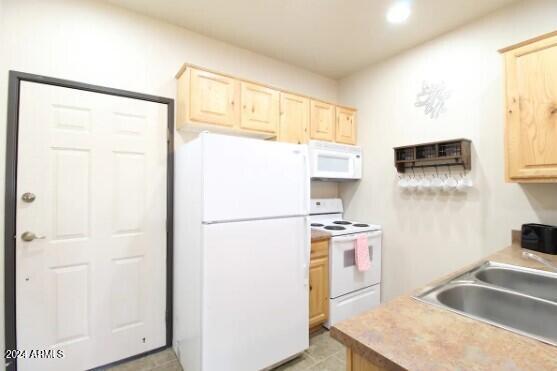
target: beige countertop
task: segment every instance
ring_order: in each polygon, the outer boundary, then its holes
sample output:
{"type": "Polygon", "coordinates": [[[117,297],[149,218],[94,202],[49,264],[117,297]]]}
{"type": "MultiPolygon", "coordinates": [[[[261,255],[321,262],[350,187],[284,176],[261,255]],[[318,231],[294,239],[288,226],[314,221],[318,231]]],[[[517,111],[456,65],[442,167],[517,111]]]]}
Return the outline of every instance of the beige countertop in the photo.
{"type": "MultiPolygon", "coordinates": [[[[340,323],[331,329],[332,336],[376,365],[389,370],[422,370],[426,371],[443,370],[557,370],[557,347],[475,320],[463,316],[413,299],[409,293],[388,302],[371,311],[340,323]]],[[[544,266],[536,262],[524,259],[520,256],[522,249],[516,244],[483,259],[545,270],[544,266]]],[[[436,281],[437,282],[470,269],[475,263],[436,281]]],[[[542,254],[538,254],[557,264],[557,256],[542,254]]]]}
{"type": "Polygon", "coordinates": [[[311,242],[316,242],[324,240],[328,240],[332,237],[331,236],[329,233],[317,230],[311,230],[311,242]]]}

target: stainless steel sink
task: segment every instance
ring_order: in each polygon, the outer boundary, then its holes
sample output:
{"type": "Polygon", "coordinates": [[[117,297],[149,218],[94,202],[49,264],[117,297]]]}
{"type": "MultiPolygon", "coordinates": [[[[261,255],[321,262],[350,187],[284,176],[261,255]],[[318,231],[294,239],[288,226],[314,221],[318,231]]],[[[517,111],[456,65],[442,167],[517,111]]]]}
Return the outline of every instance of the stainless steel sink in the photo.
{"type": "Polygon", "coordinates": [[[515,291],[553,301],[557,302],[557,275],[554,273],[550,273],[538,270],[524,268],[518,267],[518,269],[511,265],[497,264],[490,263],[492,265],[482,265],[478,270],[473,273],[474,278],[482,282],[493,285],[506,288],[515,291]]]}
{"type": "Polygon", "coordinates": [[[441,307],[468,317],[482,321],[557,346],[557,274],[510,265],[492,262],[486,262],[461,275],[448,280],[434,287],[427,288],[414,297],[421,301],[441,307]]]}

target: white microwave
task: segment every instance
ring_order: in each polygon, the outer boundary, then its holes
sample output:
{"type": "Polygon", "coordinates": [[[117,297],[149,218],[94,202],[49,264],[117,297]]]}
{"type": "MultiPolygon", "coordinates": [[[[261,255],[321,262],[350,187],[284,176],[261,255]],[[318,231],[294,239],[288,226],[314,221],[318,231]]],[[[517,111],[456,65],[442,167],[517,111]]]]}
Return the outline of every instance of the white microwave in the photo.
{"type": "Polygon", "coordinates": [[[321,180],[330,180],[334,181],[351,180],[356,180],[361,179],[362,173],[362,154],[361,147],[350,145],[346,145],[328,142],[318,141],[313,140],[308,143],[310,163],[310,171],[312,179],[321,180]]]}

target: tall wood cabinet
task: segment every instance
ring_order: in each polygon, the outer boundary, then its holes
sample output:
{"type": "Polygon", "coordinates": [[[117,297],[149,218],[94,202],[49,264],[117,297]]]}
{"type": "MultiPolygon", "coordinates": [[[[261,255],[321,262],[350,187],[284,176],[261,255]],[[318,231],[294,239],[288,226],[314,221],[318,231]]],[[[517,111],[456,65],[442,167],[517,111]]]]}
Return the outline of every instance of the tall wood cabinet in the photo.
{"type": "Polygon", "coordinates": [[[328,319],[329,311],[329,251],[328,253],[329,239],[312,242],[311,248],[311,257],[309,269],[309,325],[310,329],[316,328],[324,323],[328,319]]]}
{"type": "Polygon", "coordinates": [[[506,126],[505,130],[506,152],[506,177],[509,182],[557,182],[557,31],[502,50],[504,56],[505,64],[506,94],[506,126]]]}
{"type": "Polygon", "coordinates": [[[298,144],[306,143],[309,139],[351,144],[356,144],[356,129],[355,110],[301,95],[274,88],[266,85],[237,78],[221,73],[206,70],[202,68],[184,64],[176,76],[178,81],[176,129],[188,129],[196,131],[207,130],[253,136],[298,144]]]}

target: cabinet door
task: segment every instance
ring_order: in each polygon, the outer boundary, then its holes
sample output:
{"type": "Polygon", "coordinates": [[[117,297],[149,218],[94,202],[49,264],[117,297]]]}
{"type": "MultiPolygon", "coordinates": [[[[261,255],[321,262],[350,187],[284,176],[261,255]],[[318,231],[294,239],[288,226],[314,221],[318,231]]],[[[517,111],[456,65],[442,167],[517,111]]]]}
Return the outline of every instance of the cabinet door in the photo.
{"type": "Polygon", "coordinates": [[[557,122],[557,67],[557,36],[552,36],[511,50],[505,53],[506,67],[506,95],[507,105],[506,140],[507,162],[507,179],[511,181],[557,181],[557,122]]]}
{"type": "Polygon", "coordinates": [[[327,103],[314,100],[311,101],[310,133],[311,139],[314,139],[328,141],[333,141],[335,138],[335,107],[332,105],[327,103]]]}
{"type": "Polygon", "coordinates": [[[278,140],[281,141],[299,144],[306,143],[308,139],[309,113],[310,109],[308,98],[286,93],[281,93],[280,108],[280,124],[278,140]]]}
{"type": "Polygon", "coordinates": [[[278,130],[279,118],[279,91],[262,86],[246,82],[241,82],[241,92],[242,106],[240,126],[243,129],[276,134],[278,130]]]}
{"type": "Polygon", "coordinates": [[[351,109],[340,107],[336,107],[336,142],[355,145],[356,143],[356,130],[355,111],[351,109]]]}
{"type": "Polygon", "coordinates": [[[310,292],[309,293],[309,327],[311,328],[326,321],[328,317],[328,268],[328,257],[322,257],[320,258],[312,259],[310,264],[309,273],[310,292]]]}
{"type": "Polygon", "coordinates": [[[236,125],[237,121],[237,86],[238,82],[235,79],[221,75],[191,68],[190,73],[190,105],[189,118],[193,121],[232,127],[236,125]]]}

